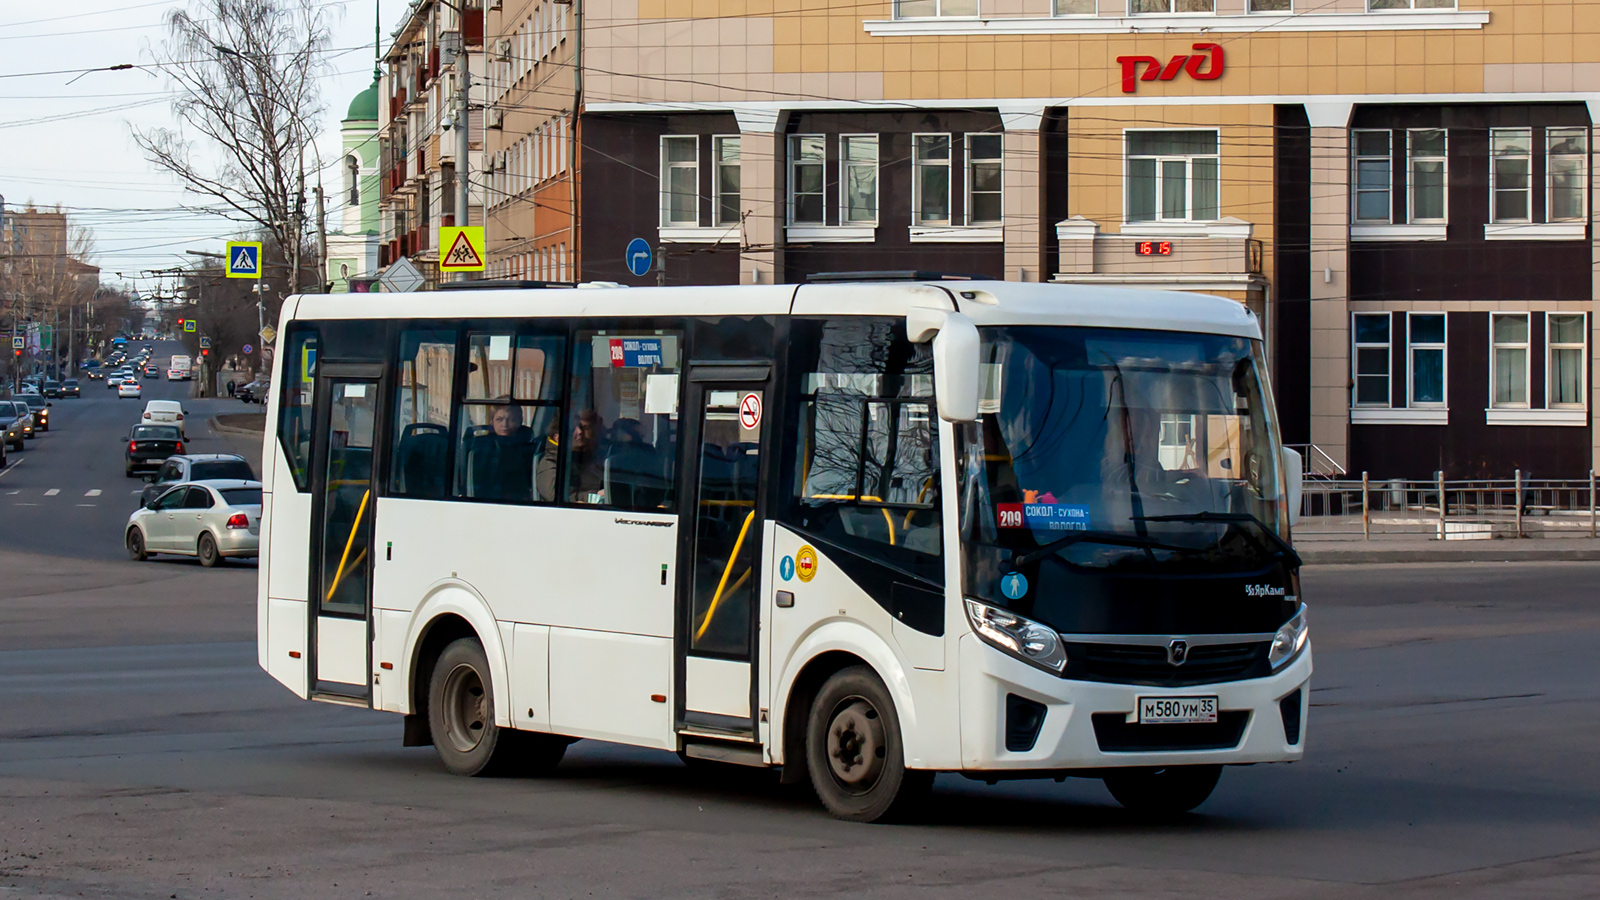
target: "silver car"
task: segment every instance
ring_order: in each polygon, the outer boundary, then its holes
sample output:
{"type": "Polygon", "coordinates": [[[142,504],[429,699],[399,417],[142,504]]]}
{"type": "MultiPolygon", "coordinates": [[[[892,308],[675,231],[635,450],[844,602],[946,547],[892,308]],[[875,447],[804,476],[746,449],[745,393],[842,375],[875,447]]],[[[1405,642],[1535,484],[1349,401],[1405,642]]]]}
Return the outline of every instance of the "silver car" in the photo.
{"type": "Polygon", "coordinates": [[[220,479],[175,484],[131,514],[125,533],[125,545],[131,560],[142,560],[159,553],[198,557],[204,567],[216,566],[226,558],[253,558],[258,556],[262,494],[261,482],[232,479],[220,479]]]}

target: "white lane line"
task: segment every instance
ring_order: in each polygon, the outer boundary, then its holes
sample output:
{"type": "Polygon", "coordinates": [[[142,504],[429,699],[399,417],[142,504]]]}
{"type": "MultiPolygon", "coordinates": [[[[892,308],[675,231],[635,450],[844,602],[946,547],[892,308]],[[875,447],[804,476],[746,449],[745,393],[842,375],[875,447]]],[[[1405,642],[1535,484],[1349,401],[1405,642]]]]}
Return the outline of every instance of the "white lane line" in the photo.
{"type": "Polygon", "coordinates": [[[86,492],[85,497],[95,497],[100,496],[102,492],[101,489],[92,489],[86,492]]]}
{"type": "Polygon", "coordinates": [[[84,503],[80,503],[75,506],[82,507],[96,507],[98,504],[84,503]]]}
{"type": "Polygon", "coordinates": [[[60,489],[54,488],[46,491],[44,496],[54,496],[60,493],[60,489]]]}
{"type": "Polygon", "coordinates": [[[0,472],[0,477],[3,477],[25,462],[25,459],[19,459],[0,472]]]}
{"type": "Polygon", "coordinates": [[[21,490],[8,491],[7,494],[9,496],[13,496],[21,493],[21,490]]]}
{"type": "Polygon", "coordinates": [[[41,504],[23,502],[14,503],[14,506],[21,506],[36,507],[41,504]]]}

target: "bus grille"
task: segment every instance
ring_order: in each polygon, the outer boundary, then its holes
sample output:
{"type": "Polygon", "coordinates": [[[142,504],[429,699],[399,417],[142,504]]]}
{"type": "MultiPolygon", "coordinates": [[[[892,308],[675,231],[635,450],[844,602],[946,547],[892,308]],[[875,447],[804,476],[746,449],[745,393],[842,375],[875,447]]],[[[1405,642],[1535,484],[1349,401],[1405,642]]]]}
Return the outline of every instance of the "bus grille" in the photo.
{"type": "Polygon", "coordinates": [[[1091,719],[1099,749],[1105,752],[1168,752],[1233,749],[1239,745],[1251,714],[1249,710],[1225,710],[1219,713],[1219,722],[1208,724],[1129,724],[1124,713],[1093,713],[1091,719]]]}
{"type": "Polygon", "coordinates": [[[1168,662],[1168,650],[1166,646],[1090,643],[1068,643],[1066,647],[1069,661],[1066,677],[1081,680],[1172,687],[1234,681],[1266,676],[1270,671],[1266,661],[1269,642],[1190,646],[1184,665],[1174,666],[1168,662]]]}

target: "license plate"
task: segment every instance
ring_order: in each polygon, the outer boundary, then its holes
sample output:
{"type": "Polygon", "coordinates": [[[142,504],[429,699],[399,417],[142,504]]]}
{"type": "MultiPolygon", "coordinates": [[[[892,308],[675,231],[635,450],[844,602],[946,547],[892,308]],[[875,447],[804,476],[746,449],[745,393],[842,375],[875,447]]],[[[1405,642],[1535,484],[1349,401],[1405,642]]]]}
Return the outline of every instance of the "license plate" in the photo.
{"type": "Polygon", "coordinates": [[[1140,697],[1137,701],[1137,721],[1142,724],[1210,724],[1218,722],[1218,699],[1214,696],[1188,696],[1184,697],[1140,697]]]}

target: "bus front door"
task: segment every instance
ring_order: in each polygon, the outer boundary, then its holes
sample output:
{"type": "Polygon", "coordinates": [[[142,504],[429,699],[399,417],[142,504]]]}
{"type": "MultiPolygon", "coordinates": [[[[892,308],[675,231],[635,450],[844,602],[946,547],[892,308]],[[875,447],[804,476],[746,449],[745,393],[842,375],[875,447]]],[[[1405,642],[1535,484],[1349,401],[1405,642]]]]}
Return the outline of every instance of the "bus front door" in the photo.
{"type": "Polygon", "coordinates": [[[363,373],[366,367],[328,365],[319,374],[317,416],[313,454],[313,530],[311,576],[316,613],[311,622],[311,686],[315,697],[361,701],[370,699],[371,546],[375,505],[373,471],[380,378],[358,377],[339,371],[346,368],[363,373]]]}
{"type": "Polygon", "coordinates": [[[683,734],[739,740],[756,740],[756,686],[753,675],[761,581],[763,503],[760,489],[770,430],[765,415],[768,367],[717,367],[715,372],[691,372],[687,395],[689,464],[685,466],[683,496],[694,499],[681,545],[679,607],[679,729],[683,734]],[[718,381],[700,380],[713,373],[718,381]]]}

